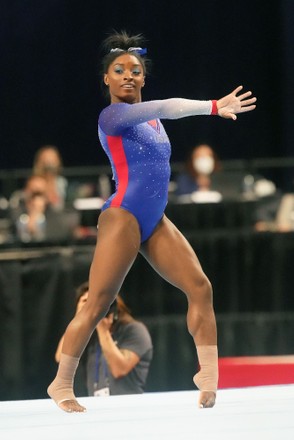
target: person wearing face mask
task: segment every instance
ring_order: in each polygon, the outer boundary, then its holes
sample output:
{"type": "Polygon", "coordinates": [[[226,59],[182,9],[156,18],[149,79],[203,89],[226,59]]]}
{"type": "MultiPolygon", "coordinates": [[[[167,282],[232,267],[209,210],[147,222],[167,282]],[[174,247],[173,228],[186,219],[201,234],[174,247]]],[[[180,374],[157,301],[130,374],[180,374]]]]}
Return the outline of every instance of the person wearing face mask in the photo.
{"type": "Polygon", "coordinates": [[[12,226],[12,232],[15,240],[25,243],[57,242],[71,240],[74,235],[74,227],[71,227],[64,215],[63,212],[53,209],[48,200],[48,187],[46,179],[42,175],[32,174],[27,179],[21,191],[13,197],[10,201],[9,213],[12,226]]]}
{"type": "Polygon", "coordinates": [[[47,183],[47,187],[48,201],[52,208],[58,210],[64,209],[67,192],[68,183],[66,178],[62,174],[63,163],[61,155],[57,147],[53,145],[45,145],[38,149],[34,157],[33,168],[33,173],[44,177],[47,183]]]}
{"type": "Polygon", "coordinates": [[[176,183],[176,189],[175,193],[178,197],[178,201],[193,201],[197,202],[206,201],[220,201],[222,197],[220,193],[212,189],[212,175],[221,170],[221,163],[216,153],[212,147],[207,144],[198,144],[190,150],[186,163],[186,171],[178,176],[176,183]]]}

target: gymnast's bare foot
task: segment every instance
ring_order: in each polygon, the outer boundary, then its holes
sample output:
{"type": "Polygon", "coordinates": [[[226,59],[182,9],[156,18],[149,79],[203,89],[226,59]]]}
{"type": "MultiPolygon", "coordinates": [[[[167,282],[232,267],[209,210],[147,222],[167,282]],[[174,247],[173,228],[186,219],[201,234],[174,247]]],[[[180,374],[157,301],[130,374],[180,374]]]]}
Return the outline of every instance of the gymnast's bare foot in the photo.
{"type": "Polygon", "coordinates": [[[200,394],[198,404],[199,408],[212,408],[215,404],[216,397],[216,393],[212,391],[200,391],[200,394]]]}
{"type": "Polygon", "coordinates": [[[86,410],[86,408],[79,404],[76,399],[72,399],[70,400],[64,400],[57,403],[57,404],[60,408],[66,412],[72,413],[73,412],[85,412],[86,410]]]}

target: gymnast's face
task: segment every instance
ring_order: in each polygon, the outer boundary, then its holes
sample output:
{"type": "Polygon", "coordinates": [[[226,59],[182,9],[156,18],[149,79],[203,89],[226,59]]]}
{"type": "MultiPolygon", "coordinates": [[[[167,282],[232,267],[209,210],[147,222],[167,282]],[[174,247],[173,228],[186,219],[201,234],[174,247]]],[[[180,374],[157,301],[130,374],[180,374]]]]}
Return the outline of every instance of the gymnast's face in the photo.
{"type": "Polygon", "coordinates": [[[128,54],[124,54],[117,57],[110,65],[106,74],[104,74],[104,83],[108,86],[111,99],[111,103],[116,103],[125,102],[131,104],[138,102],[141,102],[141,90],[145,83],[143,67],[135,55],[128,54]]]}

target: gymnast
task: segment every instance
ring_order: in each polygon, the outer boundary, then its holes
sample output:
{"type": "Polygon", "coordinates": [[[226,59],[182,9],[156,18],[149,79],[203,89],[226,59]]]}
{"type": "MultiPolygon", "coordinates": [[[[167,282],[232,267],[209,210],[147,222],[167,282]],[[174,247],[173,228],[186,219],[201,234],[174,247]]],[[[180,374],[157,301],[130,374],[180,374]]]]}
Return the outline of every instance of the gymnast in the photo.
{"type": "Polygon", "coordinates": [[[218,380],[217,330],[212,298],[212,287],[191,245],[164,213],[167,204],[170,173],[170,162],[171,146],[161,121],[165,119],[176,119],[197,115],[217,115],[223,118],[237,120],[237,114],[254,110],[256,99],[250,91],[239,94],[244,87],[240,86],[221,99],[203,101],[178,98],[142,102],[141,93],[144,86],[149,64],[143,44],[144,39],[141,34],[132,36],[123,31],[111,34],[104,41],[105,55],[102,61],[103,81],[110,98],[110,104],[101,112],[98,122],[99,140],[109,159],[116,185],[115,191],[105,203],[98,220],[97,242],[89,274],[89,293],[87,303],[68,325],[65,333],[61,357],[56,377],[48,388],[48,394],[62,410],[69,412],[82,412],[86,410],[76,399],[74,392],[74,376],[82,353],[98,323],[107,313],[138,254],[142,254],[150,264],[164,279],[179,289],[187,296],[187,326],[196,346],[199,367],[193,379],[200,392],[198,406],[202,408],[211,408],[215,404],[218,380]]]}

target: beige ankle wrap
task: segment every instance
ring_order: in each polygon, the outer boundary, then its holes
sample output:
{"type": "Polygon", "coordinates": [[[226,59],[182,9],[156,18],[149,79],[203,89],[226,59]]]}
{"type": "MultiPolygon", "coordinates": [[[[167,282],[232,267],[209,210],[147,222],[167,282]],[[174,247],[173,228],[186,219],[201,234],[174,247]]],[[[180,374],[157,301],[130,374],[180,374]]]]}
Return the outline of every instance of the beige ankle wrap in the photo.
{"type": "Polygon", "coordinates": [[[216,345],[201,345],[197,347],[198,360],[200,367],[200,371],[193,377],[193,381],[200,391],[211,391],[216,392],[218,383],[218,350],[216,345]]]}
{"type": "Polygon", "coordinates": [[[73,386],[75,373],[79,363],[79,358],[73,357],[62,353],[57,374],[54,380],[49,386],[47,390],[49,396],[59,405],[62,401],[69,400],[75,400],[76,398],[73,391],[73,386]]]}

